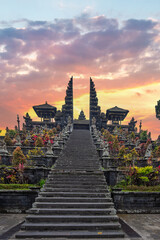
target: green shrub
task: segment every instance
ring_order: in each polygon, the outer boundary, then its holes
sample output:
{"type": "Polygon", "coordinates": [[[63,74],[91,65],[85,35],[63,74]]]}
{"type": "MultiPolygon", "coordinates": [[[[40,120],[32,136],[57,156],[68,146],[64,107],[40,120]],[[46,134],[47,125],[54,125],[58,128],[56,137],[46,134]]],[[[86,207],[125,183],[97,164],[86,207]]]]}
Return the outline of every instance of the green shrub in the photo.
{"type": "Polygon", "coordinates": [[[45,179],[41,179],[39,182],[40,187],[42,188],[46,181],[45,179]]]}

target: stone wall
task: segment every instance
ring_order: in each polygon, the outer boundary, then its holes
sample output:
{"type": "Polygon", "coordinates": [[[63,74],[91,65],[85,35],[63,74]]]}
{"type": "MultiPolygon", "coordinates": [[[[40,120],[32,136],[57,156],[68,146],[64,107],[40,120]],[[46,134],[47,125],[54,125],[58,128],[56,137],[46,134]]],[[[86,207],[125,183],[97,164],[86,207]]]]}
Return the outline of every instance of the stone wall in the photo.
{"type": "Polygon", "coordinates": [[[26,168],[24,171],[24,175],[25,179],[27,179],[28,184],[36,184],[42,179],[46,179],[51,169],[50,168],[36,167],[34,168],[26,168]]]}
{"type": "MultiPolygon", "coordinates": [[[[111,168],[124,166],[124,162],[123,164],[124,160],[123,159],[113,158],[115,157],[111,157],[107,159],[104,159],[106,158],[101,159],[102,165],[102,167],[106,168],[111,167],[111,168]]],[[[143,158],[140,159],[135,162],[135,165],[138,167],[144,167],[148,166],[148,160],[143,158]]],[[[160,165],[160,161],[157,160],[159,159],[153,159],[152,162],[152,166],[155,168],[159,166],[160,165]]],[[[99,152],[99,157],[101,157],[101,153],[99,150],[98,154],[99,152]]]]}
{"type": "Polygon", "coordinates": [[[116,170],[112,169],[110,169],[102,171],[104,172],[104,175],[106,179],[106,181],[108,185],[113,186],[115,185],[122,180],[125,179],[124,171],[122,170],[118,170],[114,169],[116,170]]]}
{"type": "MultiPolygon", "coordinates": [[[[55,164],[57,157],[58,156],[32,156],[32,159],[31,160],[27,160],[27,164],[30,166],[36,166],[51,167],[55,164]]],[[[12,155],[6,155],[8,156],[2,155],[4,156],[0,156],[0,165],[2,165],[11,166],[12,164],[12,157],[13,159],[12,155]]]]}
{"type": "Polygon", "coordinates": [[[38,195],[38,191],[36,190],[0,190],[0,212],[3,213],[21,213],[25,212],[30,208],[32,207],[32,203],[36,200],[35,199],[38,195]]]}
{"type": "MultiPolygon", "coordinates": [[[[145,192],[113,192],[112,195],[115,207],[118,213],[160,213],[160,193],[158,192],[149,192],[151,193],[145,192]]],[[[32,207],[32,203],[34,203],[35,199],[38,195],[38,190],[0,190],[0,213],[21,213],[25,212],[30,208],[32,207]]]]}
{"type": "MultiPolygon", "coordinates": [[[[29,150],[31,150],[35,149],[35,146],[32,147],[28,146],[20,146],[21,150],[23,151],[24,155],[27,155],[29,150]]],[[[15,146],[7,146],[7,149],[10,154],[12,154],[14,150],[15,150],[17,146],[13,145],[15,146]]],[[[47,147],[42,147],[41,149],[45,154],[47,150],[47,147]]]]}
{"type": "Polygon", "coordinates": [[[160,192],[122,192],[117,191],[112,193],[112,197],[115,205],[115,207],[119,214],[120,213],[160,213],[160,192]]]}

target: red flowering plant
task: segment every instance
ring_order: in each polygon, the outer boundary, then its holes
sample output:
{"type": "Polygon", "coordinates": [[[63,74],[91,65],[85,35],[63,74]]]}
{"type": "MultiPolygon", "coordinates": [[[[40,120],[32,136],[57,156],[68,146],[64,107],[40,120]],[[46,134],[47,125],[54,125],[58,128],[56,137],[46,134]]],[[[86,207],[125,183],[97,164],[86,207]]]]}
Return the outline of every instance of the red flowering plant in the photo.
{"type": "Polygon", "coordinates": [[[14,184],[28,182],[28,180],[25,176],[24,178],[22,167],[23,168],[21,165],[21,169],[20,171],[19,167],[4,167],[0,168],[0,183],[3,184],[9,184],[13,183],[14,184]]]}
{"type": "Polygon", "coordinates": [[[34,140],[34,143],[38,137],[37,135],[33,134],[32,136],[32,140],[34,140]]]}

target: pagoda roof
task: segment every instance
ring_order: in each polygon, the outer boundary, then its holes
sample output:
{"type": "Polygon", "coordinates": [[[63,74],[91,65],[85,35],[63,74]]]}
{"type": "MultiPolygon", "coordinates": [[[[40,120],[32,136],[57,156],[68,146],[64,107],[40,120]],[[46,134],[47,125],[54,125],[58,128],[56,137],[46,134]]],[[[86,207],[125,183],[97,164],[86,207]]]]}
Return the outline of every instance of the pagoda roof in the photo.
{"type": "Polygon", "coordinates": [[[129,111],[130,110],[123,109],[116,106],[112,108],[111,108],[106,111],[106,117],[108,120],[112,120],[113,118],[117,117],[117,116],[121,118],[121,120],[124,120],[127,115],[129,111]]]}
{"type": "Polygon", "coordinates": [[[44,104],[33,106],[34,111],[35,111],[38,116],[38,117],[42,117],[46,115],[46,114],[50,114],[50,116],[54,117],[54,116],[56,112],[57,108],[47,103],[47,102],[46,100],[45,104],[44,104]]]}
{"type": "Polygon", "coordinates": [[[123,113],[127,113],[130,111],[128,110],[127,110],[120,108],[116,106],[114,107],[107,110],[107,111],[112,112],[123,113]]]}
{"type": "Polygon", "coordinates": [[[45,104],[38,105],[34,106],[33,107],[34,111],[36,109],[49,109],[54,110],[57,108],[47,103],[47,102],[46,100],[45,104]]]}

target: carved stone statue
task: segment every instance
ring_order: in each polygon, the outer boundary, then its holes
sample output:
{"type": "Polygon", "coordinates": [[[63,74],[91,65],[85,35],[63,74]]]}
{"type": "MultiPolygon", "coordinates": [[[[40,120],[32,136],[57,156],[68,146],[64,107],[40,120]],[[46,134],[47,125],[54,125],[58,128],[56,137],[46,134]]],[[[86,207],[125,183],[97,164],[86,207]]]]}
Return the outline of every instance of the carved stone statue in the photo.
{"type": "Polygon", "coordinates": [[[151,157],[152,149],[152,144],[149,144],[145,153],[145,158],[147,158],[147,159],[151,157]]]}
{"type": "Polygon", "coordinates": [[[105,143],[105,147],[103,151],[102,158],[109,158],[110,156],[109,150],[109,146],[107,142],[105,143]]]}
{"type": "Polygon", "coordinates": [[[129,131],[135,131],[135,128],[137,121],[136,122],[133,116],[132,118],[128,125],[129,125],[129,131]]]}
{"type": "Polygon", "coordinates": [[[22,145],[20,136],[19,133],[16,137],[16,141],[15,145],[17,146],[21,146],[22,145]]]}
{"type": "Polygon", "coordinates": [[[47,149],[46,156],[54,156],[53,150],[52,149],[52,145],[50,141],[50,139],[47,144],[47,149]]]}
{"type": "Polygon", "coordinates": [[[68,116],[67,122],[68,124],[72,124],[72,120],[71,116],[68,116]]]}
{"type": "Polygon", "coordinates": [[[3,140],[0,144],[0,155],[8,155],[9,154],[7,149],[6,144],[3,140]]]}
{"type": "Polygon", "coordinates": [[[92,119],[92,125],[96,125],[96,118],[94,116],[92,119]]]}

